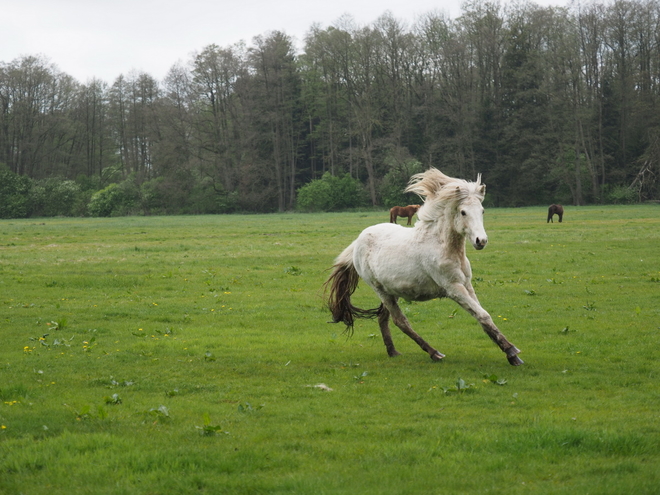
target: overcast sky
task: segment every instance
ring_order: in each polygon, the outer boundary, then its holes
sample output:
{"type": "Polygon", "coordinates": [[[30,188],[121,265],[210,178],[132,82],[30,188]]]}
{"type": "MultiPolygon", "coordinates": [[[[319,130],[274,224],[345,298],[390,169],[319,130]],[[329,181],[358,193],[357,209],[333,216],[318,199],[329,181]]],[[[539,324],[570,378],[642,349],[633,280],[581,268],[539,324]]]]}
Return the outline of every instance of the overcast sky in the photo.
{"type": "MultiPolygon", "coordinates": [[[[41,55],[58,68],[83,83],[97,77],[111,84],[121,74],[127,75],[132,70],[143,71],[160,81],[176,62],[187,62],[192,54],[211,44],[225,47],[243,40],[249,45],[253,37],[277,30],[282,31],[301,42],[312,24],[318,24],[323,28],[333,25],[342,15],[350,14],[358,25],[370,25],[388,10],[396,18],[411,25],[421,14],[437,11],[454,18],[460,16],[462,0],[243,0],[0,0],[0,62],[7,63],[25,55],[41,55]]],[[[539,5],[566,5],[568,0],[535,0],[539,5]]]]}

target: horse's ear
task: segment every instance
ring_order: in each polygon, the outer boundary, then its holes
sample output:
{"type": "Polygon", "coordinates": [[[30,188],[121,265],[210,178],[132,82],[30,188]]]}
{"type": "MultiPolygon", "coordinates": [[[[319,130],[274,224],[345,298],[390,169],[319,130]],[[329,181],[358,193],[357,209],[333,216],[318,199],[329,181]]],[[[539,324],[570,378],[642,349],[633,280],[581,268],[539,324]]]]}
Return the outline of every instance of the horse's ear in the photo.
{"type": "Polygon", "coordinates": [[[480,193],[485,195],[486,187],[485,183],[484,185],[483,183],[480,188],[480,193]]]}

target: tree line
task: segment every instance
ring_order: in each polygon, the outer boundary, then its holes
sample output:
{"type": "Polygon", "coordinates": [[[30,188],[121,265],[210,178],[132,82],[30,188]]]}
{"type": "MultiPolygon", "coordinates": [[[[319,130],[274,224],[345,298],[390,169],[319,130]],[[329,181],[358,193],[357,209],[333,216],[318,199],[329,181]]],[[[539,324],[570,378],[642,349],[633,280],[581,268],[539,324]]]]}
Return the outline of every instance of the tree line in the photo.
{"type": "Polygon", "coordinates": [[[96,79],[81,84],[40,56],[26,56],[0,65],[0,216],[83,214],[268,212],[294,210],[302,193],[303,209],[392,204],[408,200],[400,194],[409,176],[432,165],[451,175],[474,180],[479,172],[490,190],[486,200],[495,206],[517,206],[558,202],[574,204],[660,200],[660,2],[656,0],[621,0],[559,8],[526,3],[508,5],[476,0],[467,2],[456,20],[431,11],[409,26],[386,12],[370,25],[360,26],[346,15],[327,28],[311,26],[300,51],[287,33],[274,31],[228,47],[206,46],[184,63],[174,64],[162,82],[141,71],[118,76],[112,84],[96,79]],[[354,182],[342,188],[351,197],[330,199],[332,184],[354,182]]]}

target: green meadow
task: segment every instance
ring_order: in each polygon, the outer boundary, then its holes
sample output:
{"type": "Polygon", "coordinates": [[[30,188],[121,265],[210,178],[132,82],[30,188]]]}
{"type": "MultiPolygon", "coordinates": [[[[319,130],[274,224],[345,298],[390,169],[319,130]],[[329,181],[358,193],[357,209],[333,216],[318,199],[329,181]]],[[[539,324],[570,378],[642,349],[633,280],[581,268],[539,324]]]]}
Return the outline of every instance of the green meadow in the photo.
{"type": "MultiPolygon", "coordinates": [[[[334,258],[367,226],[388,220],[387,212],[257,215],[0,220],[0,490],[1,494],[278,494],[409,494],[416,493],[587,494],[656,494],[660,485],[660,211],[659,205],[621,206],[567,207],[563,223],[546,224],[546,208],[487,209],[485,222],[490,244],[482,251],[468,250],[477,295],[504,334],[520,349],[525,365],[513,368],[476,322],[450,299],[401,304],[414,329],[447,357],[437,364],[393,326],[393,337],[401,356],[388,359],[375,321],[361,319],[349,339],[323,308],[323,285],[334,258]]],[[[378,306],[374,293],[362,283],[354,299],[360,307],[378,306]]]]}

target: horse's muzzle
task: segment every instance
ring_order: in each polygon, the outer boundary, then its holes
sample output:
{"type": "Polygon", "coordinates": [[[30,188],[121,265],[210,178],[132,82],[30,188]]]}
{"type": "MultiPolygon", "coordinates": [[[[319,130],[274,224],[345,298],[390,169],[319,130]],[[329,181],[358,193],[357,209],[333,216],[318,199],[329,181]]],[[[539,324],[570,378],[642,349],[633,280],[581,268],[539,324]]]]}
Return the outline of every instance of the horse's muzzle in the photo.
{"type": "Polygon", "coordinates": [[[475,249],[480,250],[482,250],[486,245],[488,241],[487,238],[480,238],[476,237],[474,245],[475,249]]]}

